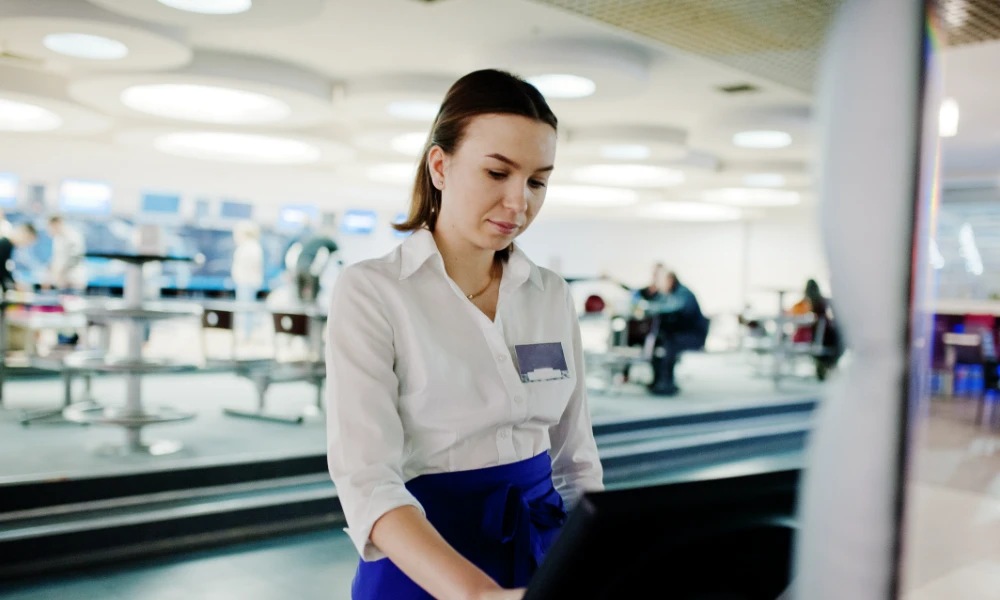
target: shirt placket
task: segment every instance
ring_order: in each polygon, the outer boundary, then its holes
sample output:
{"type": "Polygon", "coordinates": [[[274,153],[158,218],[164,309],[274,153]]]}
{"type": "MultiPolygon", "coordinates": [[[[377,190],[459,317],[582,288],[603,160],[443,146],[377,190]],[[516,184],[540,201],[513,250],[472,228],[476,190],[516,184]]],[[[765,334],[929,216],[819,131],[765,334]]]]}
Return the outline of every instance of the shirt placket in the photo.
{"type": "Polygon", "coordinates": [[[489,324],[483,327],[484,338],[494,357],[498,373],[503,384],[510,417],[505,423],[500,423],[495,434],[497,450],[501,462],[513,462],[520,459],[514,441],[514,425],[526,421],[527,415],[526,391],[515,367],[511,351],[503,334],[502,321],[498,313],[496,321],[492,323],[483,318],[489,324]]]}

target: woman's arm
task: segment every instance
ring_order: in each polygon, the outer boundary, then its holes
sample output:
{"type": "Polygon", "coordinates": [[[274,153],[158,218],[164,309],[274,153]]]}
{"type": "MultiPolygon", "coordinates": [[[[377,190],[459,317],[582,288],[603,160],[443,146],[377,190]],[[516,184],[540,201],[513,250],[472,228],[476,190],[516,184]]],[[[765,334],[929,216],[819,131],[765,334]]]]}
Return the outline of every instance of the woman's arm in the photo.
{"type": "Polygon", "coordinates": [[[389,511],[378,520],[372,530],[371,541],[394,562],[396,566],[422,588],[435,598],[463,600],[481,599],[518,600],[523,594],[523,590],[504,590],[481,570],[453,549],[438,533],[420,511],[409,505],[389,511]]]}
{"type": "Polygon", "coordinates": [[[364,271],[357,267],[345,269],[335,286],[328,320],[327,371],[328,464],[349,527],[348,532],[364,560],[369,561],[387,557],[409,577],[433,596],[446,600],[517,597],[491,595],[503,592],[485,573],[460,555],[446,542],[427,520],[418,501],[405,487],[401,470],[405,433],[398,411],[398,380],[394,370],[395,354],[392,329],[377,291],[364,271]]]}

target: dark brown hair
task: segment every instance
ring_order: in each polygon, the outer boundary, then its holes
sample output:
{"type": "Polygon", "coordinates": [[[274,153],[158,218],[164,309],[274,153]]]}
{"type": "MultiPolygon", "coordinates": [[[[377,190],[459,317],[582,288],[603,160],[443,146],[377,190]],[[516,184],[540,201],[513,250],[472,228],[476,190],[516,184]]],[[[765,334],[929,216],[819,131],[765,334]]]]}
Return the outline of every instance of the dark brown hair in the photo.
{"type": "MultiPolygon", "coordinates": [[[[453,154],[460,144],[468,124],[474,117],[487,114],[503,114],[523,116],[545,123],[556,129],[557,119],[540,92],[533,86],[517,76],[503,71],[489,69],[469,73],[454,83],[447,93],[431,129],[416,175],[408,217],[404,222],[394,225],[395,229],[404,232],[411,232],[425,227],[433,232],[441,205],[441,191],[434,186],[430,176],[428,161],[429,150],[434,146],[439,146],[447,154],[453,154]]],[[[498,252],[499,258],[506,259],[509,249],[498,252]]]]}

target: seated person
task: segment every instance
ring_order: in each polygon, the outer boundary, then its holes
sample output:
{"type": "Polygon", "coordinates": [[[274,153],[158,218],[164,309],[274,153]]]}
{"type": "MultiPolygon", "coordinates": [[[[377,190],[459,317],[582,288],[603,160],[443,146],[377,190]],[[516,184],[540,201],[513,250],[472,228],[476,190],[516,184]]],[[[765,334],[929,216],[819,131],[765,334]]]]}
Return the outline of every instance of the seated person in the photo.
{"type": "Polygon", "coordinates": [[[299,301],[305,305],[314,305],[320,292],[321,278],[326,270],[331,256],[338,251],[338,247],[331,236],[321,231],[316,232],[307,229],[293,245],[287,250],[285,258],[286,266],[293,274],[299,301]]]}
{"type": "Polygon", "coordinates": [[[674,381],[674,369],[680,353],[685,350],[697,350],[703,348],[707,337],[709,322],[702,313],[697,299],[689,289],[680,283],[674,272],[666,272],[664,292],[657,298],[650,302],[648,312],[653,315],[653,325],[646,343],[654,348],[651,359],[654,377],[653,383],[648,388],[653,395],[672,396],[680,392],[674,381]]]}
{"type": "Polygon", "coordinates": [[[16,289],[27,289],[27,286],[15,285],[11,268],[11,260],[15,248],[27,248],[36,243],[38,236],[36,229],[29,223],[21,223],[15,227],[6,235],[0,237],[0,288],[4,292],[16,289]]]}
{"type": "Polygon", "coordinates": [[[801,316],[811,314],[813,318],[812,323],[797,328],[793,338],[793,342],[804,343],[812,343],[817,337],[820,320],[825,318],[825,327],[821,344],[824,350],[824,355],[815,357],[817,377],[821,381],[825,380],[829,370],[836,366],[842,351],[839,334],[835,325],[829,301],[823,296],[816,281],[811,279],[806,282],[803,299],[791,308],[789,313],[794,316],[801,316]]]}

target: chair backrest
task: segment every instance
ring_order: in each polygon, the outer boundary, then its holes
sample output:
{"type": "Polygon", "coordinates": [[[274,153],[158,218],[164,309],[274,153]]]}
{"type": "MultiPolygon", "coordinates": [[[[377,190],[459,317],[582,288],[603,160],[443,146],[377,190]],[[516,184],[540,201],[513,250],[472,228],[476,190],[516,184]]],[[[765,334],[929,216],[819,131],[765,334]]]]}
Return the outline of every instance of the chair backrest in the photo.
{"type": "Polygon", "coordinates": [[[603,313],[606,307],[606,303],[601,296],[595,294],[590,296],[586,299],[584,308],[586,314],[590,315],[603,313]]]}
{"type": "Polygon", "coordinates": [[[272,313],[274,330],[276,334],[281,334],[304,337],[309,336],[309,316],[299,313],[272,313]]]}
{"type": "Polygon", "coordinates": [[[202,329],[213,329],[232,330],[234,326],[234,312],[226,310],[207,309],[202,312],[202,329]]]}

